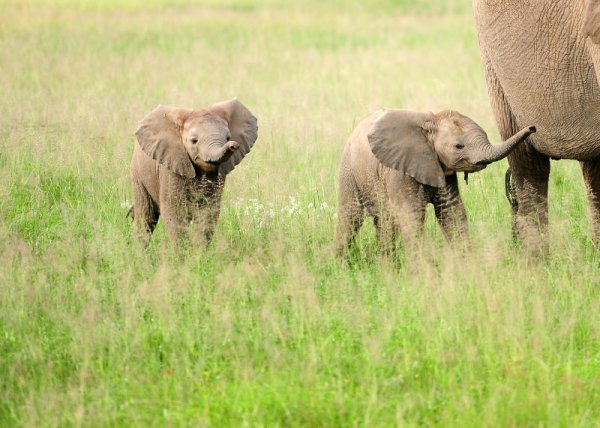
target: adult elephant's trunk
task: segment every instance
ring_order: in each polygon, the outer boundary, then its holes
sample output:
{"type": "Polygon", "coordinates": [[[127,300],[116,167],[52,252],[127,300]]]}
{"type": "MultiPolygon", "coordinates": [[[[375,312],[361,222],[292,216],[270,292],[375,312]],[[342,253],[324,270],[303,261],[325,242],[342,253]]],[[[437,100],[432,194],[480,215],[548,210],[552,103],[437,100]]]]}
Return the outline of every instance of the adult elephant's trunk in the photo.
{"type": "Polygon", "coordinates": [[[212,146],[208,149],[206,153],[206,157],[205,161],[215,163],[220,163],[224,162],[229,159],[233,152],[239,148],[239,143],[232,141],[228,141],[227,143],[221,146],[216,144],[212,146]]]}
{"type": "Polygon", "coordinates": [[[495,145],[486,145],[483,150],[484,154],[481,160],[476,163],[478,164],[488,164],[504,158],[519,144],[524,141],[527,137],[536,132],[535,126],[531,126],[521,130],[501,144],[495,145]]]}

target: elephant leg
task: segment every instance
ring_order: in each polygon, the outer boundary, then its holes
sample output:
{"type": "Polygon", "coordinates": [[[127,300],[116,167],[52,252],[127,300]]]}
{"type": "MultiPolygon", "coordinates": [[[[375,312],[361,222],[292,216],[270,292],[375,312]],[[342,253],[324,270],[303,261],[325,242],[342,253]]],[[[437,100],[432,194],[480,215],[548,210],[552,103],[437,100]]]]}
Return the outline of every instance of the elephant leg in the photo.
{"type": "Polygon", "coordinates": [[[382,254],[393,257],[396,253],[396,244],[398,233],[398,227],[395,225],[392,217],[382,210],[380,210],[380,214],[372,217],[375,225],[380,251],[382,254]]]}
{"type": "MultiPolygon", "coordinates": [[[[427,202],[418,198],[414,194],[409,198],[404,198],[400,206],[396,205],[397,199],[390,205],[390,211],[393,216],[394,229],[392,229],[394,234],[398,231],[401,237],[401,244],[399,248],[400,255],[396,260],[398,268],[402,263],[413,274],[417,273],[420,269],[423,258],[423,254],[421,250],[423,230],[427,202]]],[[[393,250],[396,251],[395,245],[393,250]]]]}
{"type": "MultiPolygon", "coordinates": [[[[508,138],[513,135],[518,131],[516,120],[505,97],[502,87],[489,60],[486,52],[482,50],[482,59],[484,71],[484,76],[487,84],[490,101],[500,135],[504,139],[508,138]]],[[[513,239],[518,239],[519,233],[517,224],[518,208],[518,200],[512,177],[512,172],[510,168],[505,172],[505,192],[511,206],[512,212],[512,231],[513,239]]]]}
{"type": "Polygon", "coordinates": [[[142,183],[136,180],[133,180],[133,202],[132,213],[134,224],[134,229],[136,237],[143,246],[147,246],[159,219],[159,210],[142,183]]]}
{"type": "Polygon", "coordinates": [[[216,227],[220,213],[220,207],[216,206],[218,207],[209,209],[206,215],[206,222],[203,235],[205,244],[208,245],[212,242],[212,240],[216,227]]]}
{"type": "Polygon", "coordinates": [[[162,221],[164,225],[165,229],[170,240],[176,247],[178,242],[185,236],[184,227],[181,223],[183,222],[178,218],[175,207],[169,206],[163,208],[162,215],[162,221]]]}
{"type": "Polygon", "coordinates": [[[584,181],[586,187],[590,209],[590,212],[593,231],[593,239],[596,246],[600,245],[600,157],[592,160],[581,162],[584,181]]]}
{"type": "Polygon", "coordinates": [[[220,212],[219,202],[217,202],[215,206],[201,208],[193,213],[190,226],[190,237],[194,244],[205,246],[207,246],[211,243],[218,220],[220,212]]]}
{"type": "Polygon", "coordinates": [[[389,211],[393,216],[393,221],[395,226],[399,231],[402,238],[403,246],[408,248],[409,253],[415,250],[419,245],[422,236],[426,210],[427,200],[424,187],[410,179],[412,181],[403,191],[401,195],[397,194],[393,195],[390,201],[389,211]]]}
{"type": "Polygon", "coordinates": [[[457,174],[446,177],[446,186],[437,190],[434,196],[433,202],[436,218],[447,240],[452,241],[463,239],[469,241],[469,231],[467,215],[463,202],[460,196],[457,174]]]}
{"type": "MultiPolygon", "coordinates": [[[[542,253],[547,252],[547,199],[550,165],[549,158],[537,152],[529,143],[525,142],[517,147],[508,157],[512,180],[509,178],[509,189],[513,211],[513,236],[517,236],[532,253],[542,253]]],[[[496,75],[487,53],[482,49],[482,59],[485,77],[491,102],[491,106],[503,141],[518,132],[519,127],[516,119],[505,96],[504,91],[496,75]]]]}
{"type": "Polygon", "coordinates": [[[533,254],[545,254],[548,250],[547,236],[548,222],[548,185],[550,170],[550,161],[548,157],[539,153],[526,142],[513,151],[508,157],[517,204],[515,223],[514,227],[526,249],[533,254]]]}
{"type": "Polygon", "coordinates": [[[174,246],[178,247],[180,243],[188,238],[188,234],[191,217],[189,214],[189,202],[177,192],[172,193],[168,186],[162,185],[160,192],[160,201],[162,221],[168,236],[174,246]]]}
{"type": "Polygon", "coordinates": [[[351,178],[343,175],[340,178],[340,183],[338,213],[338,222],[336,232],[336,252],[338,256],[342,256],[350,247],[358,231],[363,223],[365,214],[364,207],[358,194],[358,191],[351,178]]]}

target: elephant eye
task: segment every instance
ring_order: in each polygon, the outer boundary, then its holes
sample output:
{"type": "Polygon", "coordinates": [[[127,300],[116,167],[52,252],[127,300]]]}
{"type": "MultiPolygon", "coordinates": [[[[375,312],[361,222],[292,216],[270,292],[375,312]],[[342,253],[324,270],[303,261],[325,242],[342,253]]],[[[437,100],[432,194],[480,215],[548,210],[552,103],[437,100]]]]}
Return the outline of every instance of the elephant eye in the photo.
{"type": "Polygon", "coordinates": [[[464,148],[464,144],[460,143],[457,143],[455,146],[456,149],[462,149],[464,148]]]}
{"type": "Polygon", "coordinates": [[[196,144],[198,141],[197,137],[192,137],[191,136],[190,141],[192,144],[196,144]]]}
{"type": "Polygon", "coordinates": [[[226,141],[230,141],[231,137],[229,134],[226,136],[226,141]]]}

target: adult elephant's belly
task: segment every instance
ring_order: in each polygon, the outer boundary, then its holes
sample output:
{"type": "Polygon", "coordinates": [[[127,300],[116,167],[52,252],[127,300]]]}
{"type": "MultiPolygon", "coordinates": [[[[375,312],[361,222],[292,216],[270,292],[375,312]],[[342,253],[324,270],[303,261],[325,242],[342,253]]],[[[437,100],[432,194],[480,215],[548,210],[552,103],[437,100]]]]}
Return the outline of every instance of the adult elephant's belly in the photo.
{"type": "Polygon", "coordinates": [[[522,115],[518,113],[518,123],[531,123],[536,125],[538,132],[529,140],[536,150],[554,159],[573,159],[582,161],[596,158],[600,156],[600,117],[600,110],[596,109],[594,113],[587,111],[574,109],[566,119],[552,115],[548,115],[544,112],[531,111],[522,115]]]}
{"type": "Polygon", "coordinates": [[[582,36],[584,0],[567,0],[524,2],[511,1],[479,0],[474,2],[476,18],[482,51],[499,82],[510,111],[517,121],[516,128],[535,124],[538,132],[529,139],[537,150],[551,157],[584,160],[600,156],[600,89],[598,84],[599,68],[594,66],[593,57],[600,58],[600,48],[582,36]]]}
{"type": "Polygon", "coordinates": [[[537,151],[553,158],[587,160],[600,156],[600,92],[592,62],[578,70],[570,68],[563,70],[556,68],[549,74],[539,69],[535,72],[535,64],[528,64],[530,72],[520,72],[516,70],[508,70],[510,77],[499,78],[511,111],[517,121],[517,127],[532,125],[536,126],[538,132],[529,139],[537,151]]]}

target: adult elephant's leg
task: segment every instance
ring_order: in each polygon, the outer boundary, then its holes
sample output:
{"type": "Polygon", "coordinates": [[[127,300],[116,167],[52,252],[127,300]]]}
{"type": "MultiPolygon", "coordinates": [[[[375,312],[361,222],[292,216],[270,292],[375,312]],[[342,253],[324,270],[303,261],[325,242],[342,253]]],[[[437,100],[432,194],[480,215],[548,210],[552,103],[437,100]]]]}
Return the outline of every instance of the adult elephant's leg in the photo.
{"type": "Polygon", "coordinates": [[[533,254],[545,254],[548,250],[547,236],[548,222],[548,184],[550,169],[550,162],[548,157],[539,153],[527,143],[521,145],[508,156],[517,203],[516,222],[516,228],[518,235],[526,249],[533,254]]]}
{"type": "MultiPolygon", "coordinates": [[[[530,144],[526,143],[518,146],[508,157],[511,173],[510,191],[515,200],[510,203],[513,209],[513,235],[517,235],[526,247],[534,253],[547,252],[547,195],[550,166],[548,157],[539,154],[530,144]]],[[[519,126],[507,100],[503,89],[486,52],[482,48],[482,60],[491,106],[495,116],[499,132],[503,140],[507,139],[519,130],[519,126]]]]}
{"type": "Polygon", "coordinates": [[[581,162],[584,181],[588,196],[593,232],[593,238],[596,246],[600,245],[600,157],[593,160],[581,162]]]}
{"type": "Polygon", "coordinates": [[[434,199],[434,209],[437,220],[447,240],[452,241],[459,239],[469,240],[469,231],[467,215],[464,205],[459,193],[458,179],[456,174],[451,176],[446,176],[446,186],[437,190],[434,199]]]}

